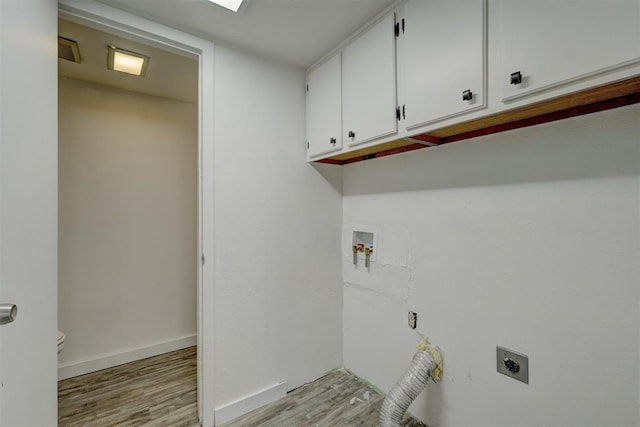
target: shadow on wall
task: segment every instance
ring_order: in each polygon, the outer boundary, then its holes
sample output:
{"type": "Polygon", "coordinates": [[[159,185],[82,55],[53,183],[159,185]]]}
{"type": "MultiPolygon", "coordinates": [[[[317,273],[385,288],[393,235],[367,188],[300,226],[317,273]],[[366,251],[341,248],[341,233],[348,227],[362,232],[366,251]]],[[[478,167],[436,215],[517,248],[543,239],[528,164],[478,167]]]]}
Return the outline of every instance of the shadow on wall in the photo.
{"type": "Polygon", "coordinates": [[[319,174],[323,176],[328,183],[336,190],[340,193],[342,193],[342,167],[338,165],[333,165],[317,163],[311,163],[311,165],[319,174]]]}
{"type": "Polygon", "coordinates": [[[637,175],[640,171],[640,104],[616,109],[477,138],[451,144],[343,166],[343,195],[357,195],[481,186],[490,186],[537,182],[585,179],[613,176],[637,175]]]}

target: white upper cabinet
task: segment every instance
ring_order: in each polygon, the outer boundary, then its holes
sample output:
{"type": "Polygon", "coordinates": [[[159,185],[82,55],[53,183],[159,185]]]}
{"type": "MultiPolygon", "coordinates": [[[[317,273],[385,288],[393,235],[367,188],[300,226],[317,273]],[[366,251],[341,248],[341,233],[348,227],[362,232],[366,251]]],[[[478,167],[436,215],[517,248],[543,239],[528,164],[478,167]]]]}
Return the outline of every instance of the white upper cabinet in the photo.
{"type": "Polygon", "coordinates": [[[344,49],[343,54],[343,138],[351,146],[396,133],[397,129],[396,109],[397,105],[396,95],[394,14],[390,14],[377,23],[344,49]]]}
{"type": "Polygon", "coordinates": [[[307,82],[307,127],[308,157],[311,158],[343,149],[342,148],[342,107],[341,84],[341,54],[339,53],[308,73],[307,82]]]}
{"type": "Polygon", "coordinates": [[[411,129],[480,109],[486,107],[485,83],[486,79],[486,0],[409,0],[404,4],[398,41],[398,60],[400,95],[401,125],[407,129],[411,129]]]}
{"type": "Polygon", "coordinates": [[[605,75],[640,63],[640,0],[499,0],[491,5],[499,8],[500,30],[497,36],[501,42],[502,60],[503,102],[508,102],[570,85],[591,78],[605,75]]]}
{"type": "Polygon", "coordinates": [[[617,99],[621,102],[632,102],[625,95],[637,92],[637,80],[640,76],[640,0],[403,0],[394,10],[358,31],[338,48],[339,53],[310,70],[307,119],[309,161],[324,161],[342,164],[418,148],[418,141],[449,142],[471,137],[475,133],[495,132],[502,125],[516,121],[544,122],[550,113],[582,114],[592,108],[608,108],[600,102],[617,99]]]}

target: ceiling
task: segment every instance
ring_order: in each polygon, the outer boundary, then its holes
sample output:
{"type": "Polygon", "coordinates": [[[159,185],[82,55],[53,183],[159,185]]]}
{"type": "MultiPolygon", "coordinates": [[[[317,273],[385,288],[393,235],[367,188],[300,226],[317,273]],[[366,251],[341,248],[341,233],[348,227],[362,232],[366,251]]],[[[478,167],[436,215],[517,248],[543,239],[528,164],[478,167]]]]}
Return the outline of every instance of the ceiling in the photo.
{"type": "Polygon", "coordinates": [[[307,68],[338,45],[349,36],[393,3],[396,0],[244,0],[249,3],[241,8],[241,13],[235,14],[206,0],[98,0],[103,3],[215,42],[221,42],[253,52],[307,68]]]}
{"type": "MultiPolygon", "coordinates": [[[[335,48],[352,34],[395,2],[397,0],[245,0],[246,4],[236,14],[206,0],[98,0],[103,3],[218,43],[223,43],[244,50],[306,68],[335,48]]],[[[72,22],[59,19],[59,35],[78,42],[81,58],[81,64],[59,59],[59,76],[97,83],[125,90],[187,102],[197,103],[198,64],[196,59],[187,57],[72,22]],[[107,48],[108,44],[152,57],[144,78],[111,71],[106,68],[107,48]]]]}
{"type": "Polygon", "coordinates": [[[129,91],[187,102],[196,103],[198,98],[198,64],[196,59],[171,53],[163,50],[71,22],[59,19],[58,28],[58,35],[76,41],[79,47],[81,63],[76,63],[58,58],[58,72],[60,76],[96,83],[129,91]],[[148,56],[150,60],[145,77],[139,77],[113,71],[107,69],[107,48],[108,44],[148,56]]]}

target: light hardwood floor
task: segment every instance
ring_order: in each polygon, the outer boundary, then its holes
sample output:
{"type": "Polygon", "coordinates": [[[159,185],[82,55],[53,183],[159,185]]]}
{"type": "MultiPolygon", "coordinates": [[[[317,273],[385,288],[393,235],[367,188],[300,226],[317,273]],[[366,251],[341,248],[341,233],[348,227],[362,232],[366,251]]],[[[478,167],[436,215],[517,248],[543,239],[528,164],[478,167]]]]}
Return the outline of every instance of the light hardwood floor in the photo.
{"type": "Polygon", "coordinates": [[[172,352],[58,382],[58,425],[62,427],[89,426],[107,427],[112,426],[198,426],[197,408],[196,347],[172,352]]]}
{"type": "MultiPolygon", "coordinates": [[[[196,402],[196,347],[177,351],[58,382],[58,421],[60,427],[93,426],[172,426],[192,427],[198,425],[196,402]]],[[[293,390],[283,398],[225,424],[221,427],[321,427],[378,426],[380,406],[384,397],[351,373],[341,370],[335,370],[315,381],[293,390]]],[[[407,416],[402,424],[406,427],[425,427],[421,423],[407,416]]]]}
{"type": "MultiPolygon", "coordinates": [[[[307,384],[288,393],[286,397],[242,416],[221,427],[245,427],[250,426],[273,427],[332,427],[369,426],[374,427],[379,425],[379,412],[384,396],[374,390],[353,374],[342,370],[336,370],[311,383],[307,384]]],[[[402,424],[405,427],[425,427],[424,424],[410,417],[405,417],[402,424]]]]}

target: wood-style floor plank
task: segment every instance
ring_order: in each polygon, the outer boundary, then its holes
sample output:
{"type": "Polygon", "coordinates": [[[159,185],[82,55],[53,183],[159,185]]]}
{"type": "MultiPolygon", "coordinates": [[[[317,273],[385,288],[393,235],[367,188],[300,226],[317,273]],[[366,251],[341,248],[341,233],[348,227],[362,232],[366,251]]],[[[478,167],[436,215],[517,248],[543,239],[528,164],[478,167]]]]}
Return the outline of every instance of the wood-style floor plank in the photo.
{"type": "MultiPolygon", "coordinates": [[[[377,392],[351,373],[341,370],[336,370],[311,383],[307,384],[288,393],[286,397],[242,416],[222,426],[223,427],[332,427],[369,426],[374,427],[379,425],[379,413],[384,396],[377,392]]],[[[425,427],[425,425],[411,417],[405,417],[402,425],[406,427],[425,427]]]]}
{"type": "Polygon", "coordinates": [[[145,425],[162,426],[198,426],[197,409],[197,382],[196,375],[197,369],[196,347],[164,354],[58,382],[58,425],[65,427],[88,426],[141,426],[145,425]]]}
{"type": "MultiPolygon", "coordinates": [[[[197,368],[196,347],[177,351],[58,382],[58,422],[61,427],[96,426],[104,427],[117,426],[154,426],[193,427],[198,426],[197,412],[196,377],[197,368]]],[[[335,370],[315,381],[295,389],[279,400],[242,416],[221,427],[325,427],[378,426],[380,408],[384,397],[353,374],[342,370],[335,370]]],[[[421,422],[407,416],[403,422],[403,427],[426,427],[421,422]]]]}

